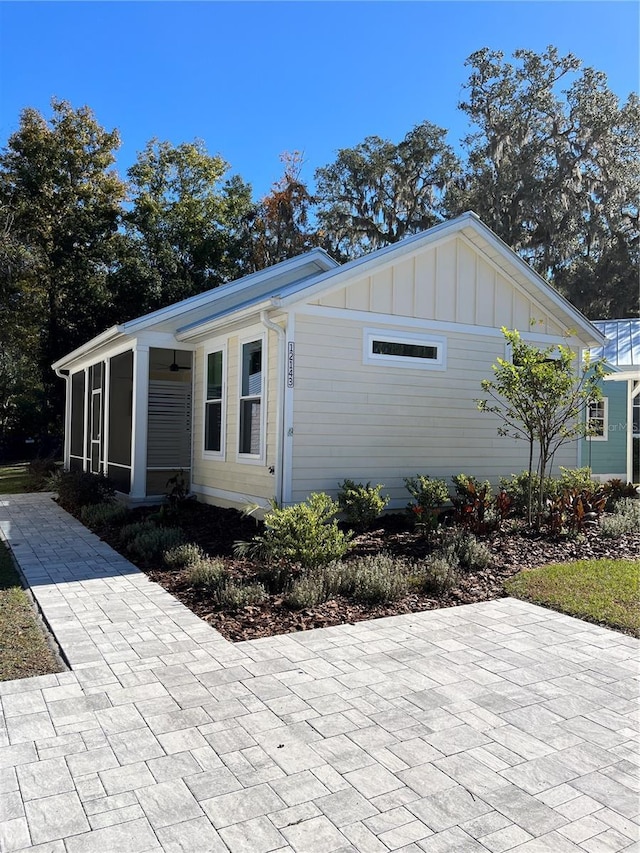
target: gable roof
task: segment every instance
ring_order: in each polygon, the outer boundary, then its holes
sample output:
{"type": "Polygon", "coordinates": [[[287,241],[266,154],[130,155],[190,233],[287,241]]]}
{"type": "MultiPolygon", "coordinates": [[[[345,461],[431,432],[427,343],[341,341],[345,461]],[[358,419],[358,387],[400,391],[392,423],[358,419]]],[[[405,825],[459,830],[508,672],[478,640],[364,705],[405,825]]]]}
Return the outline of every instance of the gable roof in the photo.
{"type": "Polygon", "coordinates": [[[64,369],[76,360],[103,346],[144,331],[165,332],[173,335],[178,329],[201,326],[212,320],[269,298],[291,282],[311,283],[315,278],[339,265],[324,249],[316,248],[302,255],[284,261],[226,284],[196,295],[108,329],[57,361],[52,366],[54,370],[64,369]]]}
{"type": "Polygon", "coordinates": [[[367,274],[371,269],[395,263],[405,255],[457,234],[463,235],[476,249],[487,257],[549,313],[568,329],[575,329],[584,346],[604,345],[605,336],[486,226],[474,212],[467,213],[341,266],[322,249],[316,249],[242,278],[109,329],[52,365],[55,370],[64,368],[98,348],[144,331],[164,332],[174,336],[178,341],[191,341],[220,325],[269,308],[289,307],[349,283],[350,279],[367,274]]]}
{"type": "Polygon", "coordinates": [[[591,358],[604,358],[609,365],[619,368],[640,368],[640,319],[593,320],[593,325],[600,330],[607,339],[603,346],[591,349],[591,358]]]}

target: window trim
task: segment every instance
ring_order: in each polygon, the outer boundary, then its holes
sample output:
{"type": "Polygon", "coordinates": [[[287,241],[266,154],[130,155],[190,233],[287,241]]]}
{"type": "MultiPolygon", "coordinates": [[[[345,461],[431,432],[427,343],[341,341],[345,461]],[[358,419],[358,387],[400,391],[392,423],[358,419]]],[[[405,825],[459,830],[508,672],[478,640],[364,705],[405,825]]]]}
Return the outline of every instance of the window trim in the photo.
{"type": "Polygon", "coordinates": [[[609,401],[608,397],[602,397],[602,399],[587,404],[586,413],[586,420],[587,428],[591,419],[590,412],[592,405],[602,405],[603,409],[603,414],[602,418],[603,424],[603,435],[585,436],[586,440],[590,442],[602,442],[608,440],[608,407],[609,401]]]}
{"type": "Polygon", "coordinates": [[[266,431],[268,359],[266,334],[264,332],[243,337],[238,340],[238,363],[237,414],[236,439],[236,458],[239,463],[258,465],[264,464],[266,459],[266,450],[267,436],[266,431]],[[241,406],[243,399],[257,399],[255,395],[242,395],[243,366],[243,346],[261,341],[261,349],[262,375],[260,401],[260,454],[241,453],[240,449],[241,433],[241,406]]]}
{"type": "Polygon", "coordinates": [[[392,329],[366,328],[363,331],[363,364],[390,367],[442,371],[446,370],[447,352],[447,337],[428,333],[400,331],[392,329]],[[437,359],[377,354],[373,352],[373,344],[374,340],[382,340],[386,342],[431,347],[435,347],[437,352],[437,359]]]}
{"type": "Polygon", "coordinates": [[[202,454],[204,459],[221,461],[225,459],[226,447],[227,390],[227,345],[225,341],[223,344],[204,349],[203,401],[202,442],[202,454]],[[208,376],[208,356],[218,352],[222,352],[222,376],[221,401],[221,422],[220,451],[206,450],[206,425],[207,407],[210,402],[218,402],[213,400],[209,400],[207,396],[208,376]]]}

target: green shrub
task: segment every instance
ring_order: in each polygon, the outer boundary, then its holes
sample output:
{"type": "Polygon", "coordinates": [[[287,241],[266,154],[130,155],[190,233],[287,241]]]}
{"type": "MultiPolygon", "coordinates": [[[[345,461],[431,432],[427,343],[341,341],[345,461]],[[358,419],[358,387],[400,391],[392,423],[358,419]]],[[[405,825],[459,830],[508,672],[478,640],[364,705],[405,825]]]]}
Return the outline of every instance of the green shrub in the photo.
{"type": "Polygon", "coordinates": [[[81,508],[80,513],[80,520],[87,526],[92,529],[104,527],[121,522],[127,516],[128,512],[127,508],[123,505],[115,502],[109,502],[93,505],[87,505],[81,508]]]}
{"type": "Polygon", "coordinates": [[[313,574],[305,575],[293,582],[289,590],[284,597],[284,603],[292,609],[299,610],[311,608],[327,600],[328,594],[327,587],[321,574],[313,574]]]}
{"type": "Polygon", "coordinates": [[[264,532],[258,535],[249,543],[236,543],[235,554],[261,556],[270,564],[281,564],[285,571],[276,570],[284,583],[293,566],[300,566],[306,570],[325,565],[345,555],[351,546],[352,533],[344,533],[338,528],[336,517],[340,506],[324,493],[312,493],[307,501],[288,507],[280,507],[274,503],[264,519],[264,532]]]}
{"type": "MultiPolygon", "coordinates": [[[[501,490],[505,492],[511,500],[511,509],[515,515],[522,516],[526,516],[528,504],[529,471],[523,471],[518,474],[513,474],[509,477],[502,477],[499,482],[501,490]]],[[[534,502],[540,486],[540,476],[534,471],[531,475],[532,492],[534,502]]],[[[548,477],[545,486],[545,496],[548,497],[556,492],[555,481],[548,477]]]]}
{"type": "Polygon", "coordinates": [[[208,589],[220,589],[227,578],[227,572],[224,562],[220,559],[215,559],[201,558],[187,565],[187,579],[192,586],[197,586],[204,587],[208,589]]]}
{"type": "Polygon", "coordinates": [[[472,571],[485,569],[490,565],[492,558],[492,553],[486,544],[478,541],[473,535],[469,535],[461,541],[458,553],[459,562],[462,567],[472,571]]]}
{"type": "Polygon", "coordinates": [[[618,538],[623,535],[630,533],[636,533],[640,532],[640,501],[632,498],[622,498],[616,504],[613,513],[609,516],[603,517],[601,521],[601,531],[602,535],[608,538],[618,538]]]}
{"type": "Polygon", "coordinates": [[[138,558],[146,562],[150,562],[162,556],[164,552],[173,548],[182,543],[184,536],[183,532],[179,528],[161,527],[155,527],[149,530],[138,533],[128,544],[128,551],[134,558],[138,558]]]}
{"type": "Polygon", "coordinates": [[[414,500],[406,506],[418,528],[427,533],[434,530],[438,527],[438,520],[439,512],[449,499],[448,487],[444,479],[431,478],[426,475],[417,475],[413,477],[404,479],[405,486],[414,500]]]}
{"type": "Polygon", "coordinates": [[[53,456],[49,456],[44,458],[39,457],[32,460],[27,466],[26,472],[27,476],[27,489],[30,491],[41,491],[48,487],[57,475],[59,468],[53,456]]]}
{"type": "Polygon", "coordinates": [[[262,584],[250,584],[244,585],[233,581],[229,581],[220,588],[217,593],[218,600],[221,608],[228,611],[239,610],[247,606],[255,605],[259,605],[268,597],[265,588],[262,584]]]}
{"type": "Polygon", "coordinates": [[[478,541],[474,535],[464,529],[442,530],[439,543],[434,553],[436,557],[443,559],[457,570],[458,567],[468,570],[484,569],[490,564],[492,557],[490,549],[483,543],[478,541]]]}
{"type": "Polygon", "coordinates": [[[425,593],[438,596],[447,592],[455,586],[458,580],[458,573],[455,565],[453,565],[443,556],[432,555],[427,559],[423,565],[421,577],[422,581],[422,587],[425,593]]]}
{"type": "Polygon", "coordinates": [[[182,569],[196,564],[207,558],[204,552],[198,545],[191,543],[185,543],[166,551],[163,556],[164,563],[171,569],[182,569]]]}
{"type": "Polygon", "coordinates": [[[395,601],[407,594],[410,587],[410,578],[414,565],[405,559],[382,553],[373,555],[368,555],[349,561],[350,576],[349,580],[353,585],[353,596],[355,600],[371,604],[395,601]]]}
{"type": "Polygon", "coordinates": [[[601,484],[592,478],[592,472],[590,467],[586,467],[571,469],[560,466],[560,477],[552,481],[552,488],[555,494],[560,494],[565,491],[584,491],[590,493],[596,492],[601,488],[601,484]]]}
{"type": "Polygon", "coordinates": [[[62,471],[54,475],[51,481],[51,489],[57,492],[59,504],[68,511],[78,513],[83,506],[98,504],[107,502],[115,496],[115,490],[110,480],[104,476],[87,472],[69,471],[62,471]]]}
{"type": "Polygon", "coordinates": [[[122,544],[126,545],[140,534],[148,532],[157,529],[157,526],[151,521],[146,520],[138,522],[133,522],[122,527],[119,532],[119,539],[122,544]]]}
{"type": "Polygon", "coordinates": [[[346,479],[340,484],[337,498],[339,507],[344,516],[347,523],[351,525],[358,531],[363,531],[371,527],[388,503],[391,498],[381,495],[382,483],[372,487],[369,481],[365,484],[346,479]]]}

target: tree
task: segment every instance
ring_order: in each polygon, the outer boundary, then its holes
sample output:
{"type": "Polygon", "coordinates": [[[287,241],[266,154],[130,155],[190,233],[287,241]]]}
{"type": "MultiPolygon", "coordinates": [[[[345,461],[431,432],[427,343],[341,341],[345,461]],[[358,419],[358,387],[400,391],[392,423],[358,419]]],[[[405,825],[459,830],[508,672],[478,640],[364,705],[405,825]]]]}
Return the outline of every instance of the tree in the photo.
{"type": "Polygon", "coordinates": [[[588,434],[585,412],[590,402],[601,399],[600,382],[604,374],[602,361],[591,364],[588,356],[577,372],[575,366],[575,353],[569,346],[559,345],[542,349],[524,342],[517,330],[509,330],[503,327],[502,331],[511,354],[510,358],[498,358],[493,367],[494,379],[481,380],[482,391],[489,397],[477,401],[479,410],[497,415],[502,420],[497,434],[527,442],[529,458],[528,524],[532,523],[533,511],[532,476],[533,472],[534,448],[538,447],[537,473],[539,478],[539,489],[536,499],[536,524],[540,524],[543,509],[545,480],[551,470],[555,454],[562,445],[588,434]]]}
{"type": "Polygon", "coordinates": [[[301,152],[283,153],[280,158],[284,165],[284,172],[281,178],[273,184],[271,191],[253,210],[247,225],[251,236],[249,270],[255,271],[303,253],[318,245],[318,235],[310,226],[310,220],[315,201],[301,177],[301,173],[304,162],[301,152]]]}
{"type": "Polygon", "coordinates": [[[229,166],[221,157],[209,154],[201,141],[173,146],[169,143],[151,140],[128,172],[132,194],[132,208],[125,218],[127,239],[123,267],[114,286],[128,289],[133,281],[146,311],[203,291],[235,277],[242,272],[241,264],[245,249],[242,242],[242,224],[251,205],[251,188],[236,176],[224,179],[229,166]]]}
{"type": "Polygon", "coordinates": [[[639,233],[638,204],[640,185],[640,113],[638,96],[632,93],[623,105],[608,88],[605,75],[587,67],[580,72],[581,62],[571,54],[562,57],[552,45],[542,55],[523,49],[514,52],[515,63],[504,62],[503,53],[485,48],[471,55],[466,64],[472,68],[466,86],[467,98],[459,105],[472,123],[472,131],[463,142],[469,155],[464,180],[452,186],[446,201],[450,215],[472,208],[494,231],[588,316],[620,316],[637,313],[637,270],[639,233]]]}
{"type": "Polygon", "coordinates": [[[110,303],[106,282],[114,259],[115,239],[126,187],[111,168],[119,142],[118,131],[107,132],[99,125],[88,107],[74,109],[68,102],[53,99],[51,120],[47,121],[35,108],[23,110],[19,128],[9,139],[6,147],[0,154],[0,216],[3,229],[0,239],[0,293],[4,299],[0,319],[0,350],[21,369],[13,375],[17,387],[30,387],[35,376],[43,398],[40,427],[42,431],[60,430],[63,388],[49,367],[54,360],[92,336],[102,327],[104,314],[110,303]],[[17,360],[17,351],[29,356],[17,360]]]}
{"type": "Polygon", "coordinates": [[[398,144],[371,135],[354,148],[339,150],[336,162],[316,171],[319,229],[329,249],[346,258],[351,258],[396,242],[407,236],[435,225],[443,218],[443,194],[458,173],[459,163],[452,149],[445,141],[446,131],[426,121],[414,127],[398,144]]]}

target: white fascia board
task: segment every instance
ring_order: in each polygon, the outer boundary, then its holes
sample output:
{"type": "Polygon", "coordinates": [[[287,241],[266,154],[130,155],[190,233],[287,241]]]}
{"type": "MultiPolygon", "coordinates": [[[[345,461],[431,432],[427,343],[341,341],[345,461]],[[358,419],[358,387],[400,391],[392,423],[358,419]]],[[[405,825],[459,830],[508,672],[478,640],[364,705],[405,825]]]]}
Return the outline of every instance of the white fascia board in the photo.
{"type": "Polygon", "coordinates": [[[640,367],[636,367],[634,368],[626,368],[622,369],[618,368],[618,370],[609,374],[604,377],[604,381],[627,381],[631,380],[636,381],[640,381],[640,367]]]}
{"type": "Polygon", "coordinates": [[[184,342],[191,341],[195,342],[232,323],[236,323],[259,315],[262,310],[279,307],[279,300],[275,298],[269,298],[230,308],[219,315],[200,321],[198,321],[176,330],[175,337],[177,341],[184,342]]]}
{"type": "Polygon", "coordinates": [[[55,362],[51,366],[54,371],[62,369],[66,369],[70,365],[88,355],[94,351],[106,345],[114,342],[118,339],[125,336],[123,326],[113,326],[93,338],[89,341],[55,362]]]}
{"type": "Polygon", "coordinates": [[[331,258],[325,250],[318,248],[308,252],[217,287],[125,323],[122,328],[128,333],[134,333],[139,329],[148,327],[160,322],[164,322],[210,303],[214,308],[216,300],[240,291],[247,287],[276,276],[316,262],[321,272],[328,270],[340,265],[331,258]]]}

